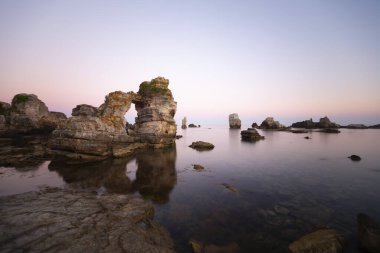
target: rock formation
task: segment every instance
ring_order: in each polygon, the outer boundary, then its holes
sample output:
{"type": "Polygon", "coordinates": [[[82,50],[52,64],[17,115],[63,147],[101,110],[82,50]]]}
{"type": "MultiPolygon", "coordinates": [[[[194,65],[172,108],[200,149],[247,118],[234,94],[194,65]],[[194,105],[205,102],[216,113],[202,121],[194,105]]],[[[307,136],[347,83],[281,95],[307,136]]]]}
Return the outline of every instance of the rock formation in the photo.
{"type": "Polygon", "coordinates": [[[350,124],[346,126],[341,126],[341,128],[354,129],[366,129],[369,127],[363,124],[350,124]]]}
{"type": "Polygon", "coordinates": [[[297,122],[292,124],[291,127],[296,128],[305,128],[309,129],[320,128],[326,129],[324,128],[337,128],[341,127],[339,125],[335,123],[330,121],[330,119],[326,116],[322,118],[320,118],[319,122],[313,122],[313,120],[312,119],[303,121],[301,122],[297,122]]]}
{"type": "Polygon", "coordinates": [[[260,128],[263,129],[274,129],[272,130],[284,129],[285,127],[285,126],[281,124],[278,121],[274,121],[273,117],[268,117],[261,123],[260,128]]]}
{"type": "Polygon", "coordinates": [[[229,125],[231,129],[240,129],[241,127],[241,119],[240,121],[238,114],[236,113],[234,113],[229,115],[229,125]]]}
{"type": "Polygon", "coordinates": [[[254,128],[258,128],[259,127],[257,123],[255,122],[253,123],[252,123],[251,127],[254,128]]]}
{"type": "Polygon", "coordinates": [[[193,148],[194,149],[199,151],[208,150],[212,150],[215,146],[211,143],[206,142],[202,141],[195,141],[197,142],[192,142],[192,143],[189,147],[193,148]]]}
{"type": "Polygon", "coordinates": [[[256,141],[260,140],[265,139],[265,137],[260,135],[256,129],[252,128],[249,128],[246,130],[241,131],[241,136],[242,140],[247,141],[256,141]]]}
{"type": "Polygon", "coordinates": [[[289,250],[293,253],[311,253],[309,252],[318,253],[339,253],[343,252],[344,240],[343,236],[333,229],[326,228],[324,229],[319,229],[311,233],[305,235],[298,240],[289,245],[289,250]]]}
{"type": "Polygon", "coordinates": [[[22,93],[14,96],[11,105],[0,101],[0,130],[4,133],[8,132],[13,133],[47,132],[50,132],[56,128],[65,121],[66,117],[63,113],[55,112],[50,112],[44,102],[42,102],[35,94],[26,94],[22,93]]]}
{"type": "Polygon", "coordinates": [[[31,192],[0,198],[1,233],[0,242],[0,251],[4,253],[9,252],[118,252],[147,252],[164,253],[175,252],[174,244],[167,231],[154,220],[154,208],[152,204],[136,196],[115,194],[99,196],[93,193],[64,190],[56,188],[48,188],[39,192],[31,192]]]}
{"type": "Polygon", "coordinates": [[[120,157],[129,155],[138,149],[150,146],[157,148],[173,145],[176,134],[176,125],[173,118],[176,111],[176,103],[173,98],[171,91],[168,88],[169,80],[159,77],[149,82],[145,82],[141,83],[138,93],[130,92],[126,93],[119,91],[112,92],[107,95],[104,103],[97,108],[87,105],[79,105],[73,109],[72,117],[67,120],[64,125],[60,126],[54,131],[50,146],[56,154],[66,156],[70,158],[91,160],[102,159],[109,156],[120,157]],[[126,123],[124,116],[131,106],[134,102],[137,113],[136,122],[134,126],[134,131],[126,131],[126,123]]]}
{"type": "Polygon", "coordinates": [[[182,129],[186,129],[187,127],[187,120],[185,116],[182,120],[182,129]]]}

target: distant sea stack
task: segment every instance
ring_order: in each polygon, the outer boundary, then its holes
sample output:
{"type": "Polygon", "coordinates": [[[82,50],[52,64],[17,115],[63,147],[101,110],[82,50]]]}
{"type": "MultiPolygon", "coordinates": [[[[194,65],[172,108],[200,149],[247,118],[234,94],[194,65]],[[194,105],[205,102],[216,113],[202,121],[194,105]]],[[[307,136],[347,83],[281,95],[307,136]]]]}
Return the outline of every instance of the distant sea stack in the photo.
{"type": "Polygon", "coordinates": [[[182,124],[181,128],[184,129],[188,128],[187,127],[187,120],[185,116],[182,120],[182,124]]]}
{"type": "Polygon", "coordinates": [[[303,121],[301,122],[297,122],[292,124],[291,127],[296,128],[305,128],[309,129],[322,128],[322,129],[327,128],[338,128],[341,126],[333,122],[331,122],[329,118],[326,116],[322,118],[320,118],[319,122],[313,122],[313,120],[312,119],[303,121]]]}
{"type": "Polygon", "coordinates": [[[72,117],[66,120],[64,125],[59,126],[53,133],[50,145],[55,154],[75,159],[96,160],[103,159],[107,157],[122,157],[132,154],[135,150],[148,147],[160,148],[170,146],[174,143],[176,134],[176,125],[174,120],[174,116],[176,112],[177,104],[174,100],[171,92],[168,88],[169,80],[162,77],[158,77],[148,82],[141,83],[138,93],[117,91],[109,93],[106,97],[104,103],[97,108],[89,105],[80,105],[73,109],[72,117]],[[127,132],[124,116],[130,108],[134,102],[137,113],[136,122],[134,126],[134,131],[127,132]]]}
{"type": "Polygon", "coordinates": [[[241,119],[240,121],[239,117],[237,113],[233,113],[229,115],[229,125],[231,129],[240,129],[241,127],[241,119]]]}
{"type": "Polygon", "coordinates": [[[37,95],[21,93],[14,96],[11,104],[0,102],[0,131],[2,134],[17,133],[49,133],[59,126],[66,118],[65,114],[58,112],[53,112],[49,111],[47,105],[36,96],[37,95]]]}
{"type": "Polygon", "coordinates": [[[273,117],[267,117],[261,124],[259,128],[262,129],[278,130],[283,129],[286,127],[278,122],[280,121],[275,121],[273,117]]]}

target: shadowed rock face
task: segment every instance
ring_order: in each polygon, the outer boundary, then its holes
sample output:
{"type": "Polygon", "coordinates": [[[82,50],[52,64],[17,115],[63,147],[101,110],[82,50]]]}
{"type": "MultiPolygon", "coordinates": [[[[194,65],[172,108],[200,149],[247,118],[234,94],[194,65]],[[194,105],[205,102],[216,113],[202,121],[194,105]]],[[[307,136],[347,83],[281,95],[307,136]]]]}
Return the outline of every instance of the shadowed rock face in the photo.
{"type": "Polygon", "coordinates": [[[31,192],[0,198],[0,214],[1,218],[0,227],[0,252],[7,252],[127,252],[131,253],[146,252],[174,252],[174,245],[168,233],[159,224],[152,220],[154,215],[154,209],[151,204],[139,198],[128,195],[113,195],[97,196],[92,193],[62,190],[49,188],[40,192],[31,192]]]}
{"type": "Polygon", "coordinates": [[[44,102],[42,102],[35,94],[26,94],[22,93],[14,96],[11,105],[0,101],[0,131],[4,131],[16,133],[43,132],[51,132],[61,124],[62,124],[66,117],[63,113],[55,112],[50,112],[44,102]]]}
{"type": "Polygon", "coordinates": [[[89,105],[79,105],[73,109],[73,114],[65,123],[54,131],[50,145],[56,154],[66,156],[70,158],[87,160],[100,159],[111,156],[120,157],[129,155],[136,150],[150,146],[159,147],[169,146],[174,143],[176,132],[176,125],[173,118],[176,111],[176,103],[173,98],[171,91],[168,89],[169,81],[161,76],[149,82],[143,82],[140,86],[138,93],[130,92],[127,93],[119,91],[112,92],[107,95],[103,104],[97,108],[89,105]],[[130,108],[134,102],[137,113],[136,123],[134,127],[134,131],[126,131],[126,123],[124,116],[130,108]]]}

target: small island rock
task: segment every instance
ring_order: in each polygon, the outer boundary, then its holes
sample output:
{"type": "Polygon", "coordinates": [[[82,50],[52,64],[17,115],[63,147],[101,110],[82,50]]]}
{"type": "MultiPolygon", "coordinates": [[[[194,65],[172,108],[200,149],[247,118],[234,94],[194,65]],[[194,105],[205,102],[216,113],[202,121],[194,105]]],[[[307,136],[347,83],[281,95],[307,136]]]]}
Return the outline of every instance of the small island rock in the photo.
{"type": "Polygon", "coordinates": [[[241,131],[241,136],[242,140],[247,141],[256,141],[265,139],[265,137],[260,135],[256,129],[252,128],[249,128],[246,130],[241,131]]]}
{"type": "Polygon", "coordinates": [[[190,147],[197,150],[210,150],[214,148],[215,146],[212,144],[207,142],[201,141],[195,141],[197,142],[192,142],[192,144],[188,147],[190,147]]]}
{"type": "Polygon", "coordinates": [[[354,161],[360,161],[361,159],[361,157],[357,155],[352,155],[347,158],[349,158],[354,161]]]}

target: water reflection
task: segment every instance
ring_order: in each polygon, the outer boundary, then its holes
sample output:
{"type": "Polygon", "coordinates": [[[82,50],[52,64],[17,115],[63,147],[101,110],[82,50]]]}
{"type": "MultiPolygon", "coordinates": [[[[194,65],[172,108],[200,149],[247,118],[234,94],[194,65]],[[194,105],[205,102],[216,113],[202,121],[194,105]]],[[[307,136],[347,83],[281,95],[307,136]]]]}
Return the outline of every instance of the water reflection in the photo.
{"type": "Polygon", "coordinates": [[[120,159],[110,159],[98,162],[83,164],[70,164],[61,160],[53,160],[49,165],[49,170],[57,172],[67,184],[74,188],[83,189],[97,189],[104,187],[108,192],[117,193],[130,193],[139,192],[145,198],[150,199],[157,203],[165,203],[169,201],[169,196],[177,181],[177,176],[175,167],[176,157],[176,148],[162,150],[152,150],[139,154],[135,157],[120,159]],[[137,167],[135,179],[131,174],[134,160],[136,161],[137,167]]]}

